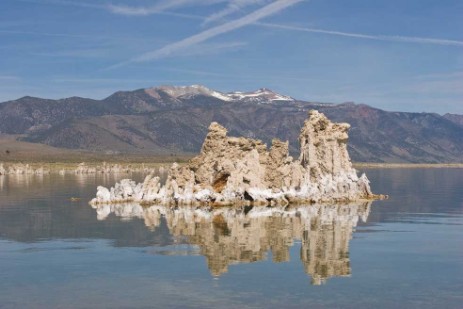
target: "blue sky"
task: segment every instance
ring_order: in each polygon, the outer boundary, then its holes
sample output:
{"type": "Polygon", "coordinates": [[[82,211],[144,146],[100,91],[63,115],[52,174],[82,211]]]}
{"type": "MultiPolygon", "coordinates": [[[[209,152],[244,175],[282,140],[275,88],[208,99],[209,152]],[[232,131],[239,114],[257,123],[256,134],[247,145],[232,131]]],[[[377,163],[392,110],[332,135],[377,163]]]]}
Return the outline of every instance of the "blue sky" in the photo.
{"type": "Polygon", "coordinates": [[[221,91],[247,91],[265,87],[296,98],[313,101],[338,103],[350,101],[367,104],[388,110],[447,113],[463,113],[463,0],[311,0],[57,0],[0,0],[0,102],[28,95],[50,98],[76,96],[103,98],[118,90],[130,90],[168,84],[180,85],[199,84],[221,91]]]}

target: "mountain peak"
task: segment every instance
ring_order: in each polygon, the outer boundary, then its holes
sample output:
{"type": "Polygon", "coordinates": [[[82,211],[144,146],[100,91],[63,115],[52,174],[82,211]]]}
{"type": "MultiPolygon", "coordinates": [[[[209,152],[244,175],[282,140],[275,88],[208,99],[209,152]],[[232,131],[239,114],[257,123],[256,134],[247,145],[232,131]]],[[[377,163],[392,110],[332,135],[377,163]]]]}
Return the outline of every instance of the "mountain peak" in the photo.
{"type": "Polygon", "coordinates": [[[289,101],[296,101],[291,97],[282,95],[267,88],[261,88],[257,90],[252,92],[231,92],[226,94],[235,100],[242,100],[250,102],[256,102],[289,101]]]}
{"type": "Polygon", "coordinates": [[[160,97],[159,92],[163,92],[174,98],[178,99],[183,98],[189,98],[198,95],[211,96],[219,99],[225,101],[231,101],[229,97],[220,92],[210,89],[202,85],[198,85],[194,85],[186,86],[180,86],[166,85],[145,89],[146,93],[154,97],[158,98],[160,97]]]}
{"type": "Polygon", "coordinates": [[[291,97],[279,94],[267,88],[261,88],[252,92],[233,92],[225,93],[214,90],[202,85],[198,85],[183,86],[179,86],[167,85],[145,89],[145,92],[151,96],[159,99],[161,97],[159,92],[162,92],[176,99],[187,99],[199,95],[214,97],[223,101],[232,102],[238,101],[249,102],[264,103],[276,101],[295,101],[291,97]]]}

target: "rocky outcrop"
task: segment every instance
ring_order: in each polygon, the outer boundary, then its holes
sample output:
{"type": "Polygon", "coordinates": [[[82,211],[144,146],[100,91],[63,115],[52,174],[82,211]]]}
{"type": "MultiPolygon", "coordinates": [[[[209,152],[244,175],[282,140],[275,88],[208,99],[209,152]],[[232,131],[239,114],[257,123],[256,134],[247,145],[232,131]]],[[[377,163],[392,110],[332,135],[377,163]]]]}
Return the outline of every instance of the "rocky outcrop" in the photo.
{"type": "Polygon", "coordinates": [[[99,187],[96,198],[90,204],[96,204],[133,201],[150,204],[199,204],[222,205],[238,204],[269,205],[283,205],[291,203],[305,203],[368,200],[382,197],[372,194],[366,175],[359,177],[352,165],[347,150],[348,130],[350,125],[342,123],[332,123],[322,114],[316,111],[309,111],[309,117],[304,124],[299,138],[300,144],[300,156],[296,161],[288,154],[288,143],[274,138],[270,150],[259,140],[227,136],[227,130],[216,122],[212,123],[199,155],[194,158],[185,166],[173,165],[169,172],[165,185],[161,186],[159,177],[147,176],[143,183],[137,184],[129,179],[123,180],[111,189],[99,187]]]}
{"type": "MultiPolygon", "coordinates": [[[[347,276],[351,274],[349,251],[349,244],[354,230],[360,220],[366,222],[370,210],[371,202],[344,204],[318,204],[292,207],[278,206],[270,208],[264,206],[248,207],[227,207],[215,208],[186,206],[182,207],[151,206],[144,207],[137,203],[103,204],[94,206],[98,220],[104,220],[112,214],[126,220],[136,218],[142,219],[148,229],[153,230],[166,226],[176,243],[187,243],[198,246],[199,254],[205,256],[209,270],[215,276],[219,276],[228,271],[229,265],[257,262],[266,259],[271,251],[272,262],[278,263],[290,261],[290,247],[300,246],[299,256],[305,272],[310,275],[312,284],[317,285],[325,283],[331,277],[347,276]]],[[[178,254],[178,251],[168,252],[168,248],[162,247],[163,254],[178,254]]]]}

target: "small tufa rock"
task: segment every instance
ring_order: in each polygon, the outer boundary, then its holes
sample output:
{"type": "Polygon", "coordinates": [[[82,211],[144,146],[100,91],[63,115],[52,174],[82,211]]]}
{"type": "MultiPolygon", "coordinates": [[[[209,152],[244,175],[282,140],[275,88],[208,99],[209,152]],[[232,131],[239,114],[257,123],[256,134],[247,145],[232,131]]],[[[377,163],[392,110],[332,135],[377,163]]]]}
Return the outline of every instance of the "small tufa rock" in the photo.
{"type": "Polygon", "coordinates": [[[360,178],[352,166],[347,149],[348,131],[350,125],[345,123],[333,123],[323,114],[316,111],[309,111],[309,117],[305,122],[299,138],[301,152],[298,160],[293,160],[288,151],[288,143],[274,138],[270,150],[259,140],[227,136],[227,130],[216,122],[211,124],[200,153],[185,166],[173,165],[168,174],[166,185],[160,186],[158,177],[148,176],[143,183],[137,184],[129,180],[123,180],[110,190],[99,186],[97,196],[90,204],[134,201],[150,204],[160,203],[165,204],[209,204],[215,206],[235,204],[240,205],[283,205],[291,203],[327,202],[369,200],[383,197],[372,194],[367,177],[363,174],[360,178]]]}
{"type": "Polygon", "coordinates": [[[46,169],[42,166],[36,169],[32,168],[29,164],[24,164],[20,163],[16,164],[12,164],[5,167],[2,162],[0,165],[0,175],[41,175],[50,174],[50,170],[46,169]]]}

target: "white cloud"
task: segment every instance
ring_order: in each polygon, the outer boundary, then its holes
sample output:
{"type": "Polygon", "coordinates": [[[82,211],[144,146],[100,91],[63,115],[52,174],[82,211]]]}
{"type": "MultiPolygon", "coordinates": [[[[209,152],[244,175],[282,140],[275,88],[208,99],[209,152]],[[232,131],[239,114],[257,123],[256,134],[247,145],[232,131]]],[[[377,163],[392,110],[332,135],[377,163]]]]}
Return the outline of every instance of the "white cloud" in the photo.
{"type": "Polygon", "coordinates": [[[224,33],[232,31],[254,23],[264,18],[277,13],[284,9],[302,1],[303,0],[278,0],[257,10],[243,17],[206,30],[177,42],[167,45],[162,48],[149,52],[125,62],[115,65],[109,68],[116,68],[130,63],[139,62],[144,62],[167,57],[178,51],[200,43],[224,33]]]}
{"type": "MultiPolygon", "coordinates": [[[[383,41],[412,43],[438,45],[451,46],[463,46],[463,41],[447,39],[437,38],[415,37],[395,35],[372,35],[368,34],[336,31],[314,28],[308,28],[285,25],[268,23],[255,22],[256,25],[287,30],[299,31],[332,35],[356,38],[383,41]]],[[[176,13],[151,10],[150,14],[171,14],[179,17],[199,19],[203,19],[203,25],[220,19],[237,12],[247,6],[261,4],[269,1],[267,0],[228,0],[228,6],[222,10],[205,18],[198,16],[187,14],[176,13]]],[[[189,4],[191,0],[177,0],[172,2],[170,9],[179,6],[181,1],[185,5],[189,4]]],[[[208,1],[202,0],[204,1],[196,1],[195,4],[200,3],[208,5],[216,3],[225,2],[225,0],[212,0],[208,1]]],[[[137,8],[132,8],[133,12],[135,12],[137,8]]],[[[140,13],[142,13],[144,9],[140,9],[140,13]]],[[[300,0],[297,2],[304,1],[305,0],[300,0]]],[[[284,2],[284,0],[280,0],[279,1],[284,2]]]]}
{"type": "MultiPolygon", "coordinates": [[[[80,1],[60,0],[19,0],[17,1],[41,4],[69,5],[74,6],[108,10],[113,13],[127,15],[145,15],[156,14],[169,15],[183,18],[203,20],[203,25],[234,13],[247,6],[261,4],[270,0],[164,0],[158,1],[155,5],[148,7],[138,7],[123,5],[116,5],[112,4],[106,5],[101,2],[89,3],[80,1]],[[166,12],[166,10],[190,6],[196,6],[200,5],[205,6],[219,3],[229,3],[226,8],[205,18],[196,15],[172,12],[166,12]]],[[[372,35],[368,34],[336,31],[314,28],[308,28],[286,25],[267,23],[253,22],[257,25],[271,28],[307,32],[364,39],[384,41],[426,44],[450,46],[463,46],[463,41],[447,39],[437,38],[414,37],[394,35],[372,35]]],[[[36,34],[31,32],[0,30],[1,33],[36,34]]],[[[41,33],[41,35],[56,36],[73,36],[67,35],[48,33],[41,33]]],[[[294,0],[279,0],[275,2],[286,2],[290,3],[294,0]]],[[[306,1],[304,0],[298,0],[297,2],[306,1]]]]}
{"type": "Polygon", "coordinates": [[[104,5],[98,3],[92,2],[77,1],[63,0],[18,0],[16,1],[35,4],[48,5],[56,5],[73,6],[77,7],[88,8],[101,9],[105,7],[104,5]]]}
{"type": "Polygon", "coordinates": [[[163,0],[157,1],[153,6],[133,6],[122,4],[107,3],[111,1],[104,0],[100,1],[96,0],[89,2],[78,0],[15,0],[18,1],[28,3],[44,5],[55,5],[79,7],[83,8],[103,10],[116,14],[123,15],[143,16],[157,14],[169,15],[187,18],[203,19],[203,17],[186,14],[167,12],[164,11],[174,9],[182,7],[195,6],[199,5],[203,6],[226,2],[231,0],[163,0]]]}
{"type": "Polygon", "coordinates": [[[138,7],[123,5],[116,5],[112,4],[108,5],[108,9],[113,13],[117,14],[126,15],[143,16],[160,13],[166,10],[189,6],[196,6],[200,5],[205,6],[223,2],[225,2],[228,0],[162,0],[164,1],[159,1],[155,4],[149,7],[143,6],[138,7]]]}
{"type": "Polygon", "coordinates": [[[403,36],[379,35],[370,35],[366,34],[335,31],[312,28],[308,28],[285,25],[268,23],[255,23],[261,26],[286,30],[302,31],[303,32],[318,33],[355,38],[385,41],[398,42],[418,43],[425,44],[443,45],[450,46],[463,46],[463,41],[434,38],[413,37],[403,36]]]}
{"type": "Polygon", "coordinates": [[[211,15],[204,20],[203,25],[207,24],[214,21],[219,20],[227,16],[237,12],[248,6],[264,4],[270,2],[267,0],[229,0],[227,7],[226,7],[222,10],[215,13],[211,15]]]}

